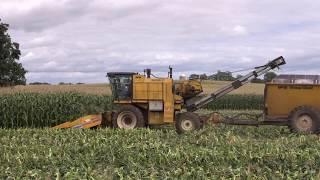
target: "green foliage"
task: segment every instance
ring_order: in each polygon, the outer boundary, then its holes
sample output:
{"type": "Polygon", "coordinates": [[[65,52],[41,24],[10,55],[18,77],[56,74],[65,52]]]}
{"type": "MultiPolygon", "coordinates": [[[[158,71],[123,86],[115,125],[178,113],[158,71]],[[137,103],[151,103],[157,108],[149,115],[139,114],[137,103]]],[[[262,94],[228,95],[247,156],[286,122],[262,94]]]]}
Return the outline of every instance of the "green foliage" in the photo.
{"type": "Polygon", "coordinates": [[[265,74],[264,77],[264,81],[267,82],[271,82],[276,76],[277,78],[277,74],[274,72],[269,72],[265,74]]]}
{"type": "Polygon", "coordinates": [[[111,98],[108,96],[88,95],[76,93],[64,93],[48,94],[26,93],[22,93],[20,94],[0,95],[0,127],[7,128],[30,127],[48,127],[52,126],[71,120],[75,119],[87,114],[91,114],[100,113],[111,109],[111,98]]]}
{"type": "Polygon", "coordinates": [[[262,79],[258,78],[253,78],[255,79],[251,80],[251,83],[258,83],[263,84],[266,82],[262,79]]]}
{"type": "Polygon", "coordinates": [[[22,64],[17,62],[19,60],[21,53],[19,49],[19,44],[11,41],[11,38],[7,32],[9,27],[9,25],[1,22],[1,18],[0,21],[0,86],[19,85],[23,85],[27,82],[25,77],[26,71],[22,66],[22,64]]]}
{"type": "MultiPolygon", "coordinates": [[[[50,127],[67,121],[76,119],[84,115],[99,113],[104,112],[111,109],[112,103],[111,96],[91,95],[76,93],[53,93],[49,94],[27,93],[19,93],[17,94],[6,94],[0,96],[0,127],[5,128],[34,127],[50,127]]],[[[255,109],[263,109],[263,97],[254,95],[229,95],[219,99],[215,102],[210,103],[206,108],[211,110],[234,109],[234,110],[249,109],[253,110],[255,109]]]]}
{"type": "Polygon", "coordinates": [[[66,130],[44,129],[23,129],[11,130],[0,129],[0,179],[128,179],[320,179],[320,157],[320,144],[319,137],[311,135],[307,136],[292,135],[287,129],[276,127],[260,127],[262,128],[227,126],[210,126],[198,132],[184,135],[177,135],[174,129],[149,130],[151,129],[126,130],[102,129],[94,130],[82,130],[76,129],[66,130]]]}
{"type": "Polygon", "coordinates": [[[233,77],[231,72],[227,71],[226,72],[218,70],[218,72],[217,73],[210,76],[210,79],[221,81],[232,81],[236,79],[233,77]]]}
{"type": "Polygon", "coordinates": [[[244,109],[251,110],[262,110],[264,106],[264,97],[261,95],[227,95],[223,97],[218,99],[215,101],[207,105],[206,109],[215,110],[227,109],[238,110],[246,110],[244,109]]]}

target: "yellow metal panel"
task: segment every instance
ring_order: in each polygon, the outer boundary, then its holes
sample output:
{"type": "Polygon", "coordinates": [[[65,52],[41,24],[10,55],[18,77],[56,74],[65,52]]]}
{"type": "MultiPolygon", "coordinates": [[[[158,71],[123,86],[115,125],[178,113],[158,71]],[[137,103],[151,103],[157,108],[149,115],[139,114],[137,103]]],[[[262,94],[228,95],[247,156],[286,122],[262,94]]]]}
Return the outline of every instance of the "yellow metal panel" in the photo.
{"type": "Polygon", "coordinates": [[[133,78],[133,99],[138,100],[145,100],[149,99],[147,97],[147,93],[148,89],[147,84],[143,81],[145,81],[145,77],[140,75],[134,75],[133,78]]]}
{"type": "Polygon", "coordinates": [[[153,125],[157,125],[164,124],[163,117],[163,112],[149,112],[149,117],[148,115],[149,119],[149,124],[153,125]]]}
{"type": "Polygon", "coordinates": [[[138,75],[133,77],[133,99],[136,100],[162,100],[163,98],[163,81],[166,79],[156,79],[146,78],[143,76],[138,75]]]}
{"type": "Polygon", "coordinates": [[[268,116],[275,117],[288,117],[291,111],[300,106],[311,106],[320,110],[320,85],[308,85],[286,84],[266,84],[266,92],[265,96],[266,100],[265,105],[268,110],[268,116]]]}
{"type": "Polygon", "coordinates": [[[56,126],[52,128],[58,128],[62,129],[67,128],[85,128],[83,129],[95,127],[101,125],[102,119],[102,115],[87,115],[89,116],[82,117],[76,120],[67,122],[56,126]]]}
{"type": "Polygon", "coordinates": [[[149,82],[148,85],[148,99],[153,100],[162,100],[163,98],[163,83],[161,82],[149,82]]]}
{"type": "Polygon", "coordinates": [[[147,100],[148,98],[148,84],[144,82],[136,82],[135,84],[134,82],[133,89],[133,99],[142,99],[147,100]]]}
{"type": "Polygon", "coordinates": [[[135,103],[154,101],[162,101],[164,105],[164,109],[163,112],[149,112],[149,120],[151,124],[157,124],[170,123],[174,121],[175,109],[180,110],[181,108],[182,98],[179,96],[176,97],[173,91],[173,80],[169,78],[162,78],[156,79],[146,78],[145,76],[137,75],[133,75],[133,98],[132,102],[135,103]],[[175,106],[175,102],[178,104],[175,106]]]}
{"type": "Polygon", "coordinates": [[[130,100],[123,100],[117,101],[119,100],[114,100],[114,103],[117,104],[130,104],[133,102],[130,100]]]}
{"type": "Polygon", "coordinates": [[[182,110],[182,105],[180,104],[175,104],[174,107],[175,110],[178,111],[182,110]]]}
{"type": "Polygon", "coordinates": [[[174,116],[175,112],[174,108],[174,96],[172,86],[173,88],[173,80],[171,79],[166,79],[164,83],[164,117],[164,122],[168,122],[169,123],[174,121],[174,116]]]}
{"type": "Polygon", "coordinates": [[[174,98],[175,110],[178,111],[182,110],[183,98],[180,96],[179,95],[175,95],[174,98]]]}

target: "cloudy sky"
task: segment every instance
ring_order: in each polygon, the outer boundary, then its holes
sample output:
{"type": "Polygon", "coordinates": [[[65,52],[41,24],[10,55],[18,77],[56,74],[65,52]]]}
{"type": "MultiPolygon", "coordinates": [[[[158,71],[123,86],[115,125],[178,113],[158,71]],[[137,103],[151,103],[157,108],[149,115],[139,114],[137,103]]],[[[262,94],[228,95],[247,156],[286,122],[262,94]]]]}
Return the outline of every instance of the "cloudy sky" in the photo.
{"type": "Polygon", "coordinates": [[[106,82],[105,73],[111,71],[129,71],[140,72],[145,68],[152,68],[159,75],[165,75],[169,65],[173,66],[176,74],[206,73],[210,74],[219,70],[228,70],[232,71],[261,65],[268,61],[281,55],[285,57],[288,63],[280,73],[320,74],[320,1],[310,0],[299,1],[287,0],[271,1],[267,0],[104,0],[0,0],[0,17],[2,21],[10,24],[10,33],[14,41],[20,42],[22,52],[21,62],[29,72],[27,76],[28,82],[43,81],[54,83],[59,82],[106,82]]]}

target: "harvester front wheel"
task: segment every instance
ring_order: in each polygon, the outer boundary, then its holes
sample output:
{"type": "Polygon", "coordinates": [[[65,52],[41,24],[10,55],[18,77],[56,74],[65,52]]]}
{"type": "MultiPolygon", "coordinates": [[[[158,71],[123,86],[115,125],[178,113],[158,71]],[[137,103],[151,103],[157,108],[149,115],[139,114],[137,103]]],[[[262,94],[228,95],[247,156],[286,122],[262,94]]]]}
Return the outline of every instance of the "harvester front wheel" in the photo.
{"type": "Polygon", "coordinates": [[[137,128],[141,128],[145,127],[145,122],[143,114],[140,109],[132,105],[123,105],[125,106],[121,106],[119,110],[114,116],[112,121],[113,125],[115,128],[132,129],[137,128]]]}
{"type": "Polygon", "coordinates": [[[177,133],[182,134],[188,132],[196,131],[197,130],[201,129],[202,126],[201,119],[197,114],[190,112],[186,112],[184,113],[178,114],[177,117],[175,124],[176,129],[177,133]]]}
{"type": "Polygon", "coordinates": [[[305,106],[304,106],[296,108],[294,111],[292,111],[289,122],[289,127],[292,132],[299,133],[308,134],[312,133],[313,134],[317,133],[318,135],[320,128],[320,112],[317,110],[311,107],[305,106]]]}

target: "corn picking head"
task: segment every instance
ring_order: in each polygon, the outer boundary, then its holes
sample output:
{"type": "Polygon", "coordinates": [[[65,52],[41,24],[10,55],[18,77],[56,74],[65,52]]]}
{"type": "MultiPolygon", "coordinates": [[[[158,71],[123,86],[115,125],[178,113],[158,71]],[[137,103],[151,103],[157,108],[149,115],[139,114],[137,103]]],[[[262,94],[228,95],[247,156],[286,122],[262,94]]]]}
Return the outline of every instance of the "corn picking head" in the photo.
{"type": "Polygon", "coordinates": [[[52,127],[55,128],[62,129],[71,128],[88,129],[98,127],[102,127],[111,126],[111,121],[113,114],[113,112],[106,112],[106,113],[94,115],[88,115],[72,121],[69,121],[59,125],[52,127]]]}

